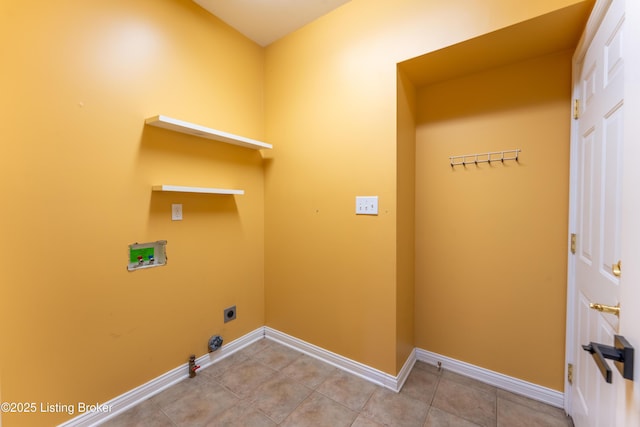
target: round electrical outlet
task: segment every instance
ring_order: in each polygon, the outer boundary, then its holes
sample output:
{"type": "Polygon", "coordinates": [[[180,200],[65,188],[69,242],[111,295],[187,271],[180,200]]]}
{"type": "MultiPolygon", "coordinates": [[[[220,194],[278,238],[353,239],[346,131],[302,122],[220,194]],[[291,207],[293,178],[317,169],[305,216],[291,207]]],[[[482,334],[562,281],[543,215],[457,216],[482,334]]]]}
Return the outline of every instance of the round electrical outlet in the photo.
{"type": "Polygon", "coordinates": [[[224,311],[224,323],[228,322],[235,319],[236,317],[236,306],[231,306],[233,307],[226,308],[224,311]]]}

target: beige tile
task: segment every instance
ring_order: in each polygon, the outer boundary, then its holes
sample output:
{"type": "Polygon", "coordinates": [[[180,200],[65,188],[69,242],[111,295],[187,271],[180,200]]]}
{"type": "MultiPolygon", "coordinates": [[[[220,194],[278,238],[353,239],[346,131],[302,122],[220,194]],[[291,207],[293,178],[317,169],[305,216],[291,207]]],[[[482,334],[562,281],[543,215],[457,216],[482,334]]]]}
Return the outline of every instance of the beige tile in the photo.
{"type": "Polygon", "coordinates": [[[476,387],[446,378],[443,375],[440,379],[432,405],[434,407],[450,413],[454,415],[482,426],[490,426],[492,427],[496,425],[496,393],[494,389],[488,392],[481,387],[476,387]]]}
{"type": "Polygon", "coordinates": [[[202,372],[198,372],[197,376],[194,378],[189,378],[183,381],[187,384],[191,386],[191,388],[198,387],[205,390],[222,387],[219,380],[219,377],[217,378],[212,375],[205,374],[203,370],[202,372]]]}
{"type": "Polygon", "coordinates": [[[215,361],[213,364],[202,370],[198,371],[198,375],[202,375],[207,376],[213,378],[218,378],[227,372],[233,369],[240,363],[248,359],[248,355],[242,352],[238,352],[224,358],[224,359],[215,361]]]}
{"type": "Polygon", "coordinates": [[[168,388],[148,399],[162,409],[163,408],[185,398],[190,398],[203,392],[201,387],[207,380],[197,377],[195,378],[187,378],[168,388]]]}
{"type": "Polygon", "coordinates": [[[259,340],[244,348],[239,352],[250,357],[254,356],[267,349],[274,345],[280,345],[274,341],[264,338],[259,340]]]}
{"type": "Polygon", "coordinates": [[[400,393],[405,396],[413,398],[424,402],[428,404],[431,404],[440,377],[427,370],[418,368],[412,370],[404,384],[400,393]]]}
{"type": "Polygon", "coordinates": [[[431,407],[427,416],[427,419],[424,427],[478,427],[478,425],[437,408],[431,407]]]}
{"type": "Polygon", "coordinates": [[[211,422],[210,425],[224,427],[274,427],[278,425],[264,414],[253,407],[247,401],[241,401],[241,402],[228,409],[222,413],[211,422]]]}
{"type": "Polygon", "coordinates": [[[442,370],[441,377],[449,380],[454,381],[465,386],[471,387],[490,393],[497,394],[497,388],[491,385],[482,382],[472,378],[465,376],[446,370],[442,370]]]}
{"type": "Polygon", "coordinates": [[[384,427],[384,425],[367,418],[361,414],[360,413],[352,425],[351,427],[384,427]]]}
{"type": "Polygon", "coordinates": [[[154,404],[151,401],[147,400],[100,425],[106,427],[145,427],[151,425],[161,427],[173,427],[174,425],[172,421],[154,404]]]}
{"type": "Polygon", "coordinates": [[[276,344],[275,343],[268,346],[261,351],[253,355],[252,357],[269,367],[276,370],[280,370],[291,364],[295,360],[302,356],[302,353],[285,346],[276,344]]]}
{"type": "Polygon", "coordinates": [[[281,425],[287,427],[316,427],[320,426],[335,427],[347,427],[351,426],[358,413],[334,401],[319,393],[315,392],[310,396],[293,412],[289,415],[281,425]]]}
{"type": "Polygon", "coordinates": [[[555,417],[561,418],[566,417],[564,409],[559,408],[513,393],[504,390],[498,389],[497,394],[498,400],[503,399],[523,405],[528,407],[537,411],[543,412],[555,417]]]}
{"type": "Polygon", "coordinates": [[[436,365],[432,365],[424,362],[418,361],[414,364],[414,370],[421,370],[426,371],[439,376],[442,374],[443,370],[438,368],[436,365]]]}
{"type": "Polygon", "coordinates": [[[362,411],[361,414],[370,419],[387,426],[422,426],[425,422],[429,406],[428,404],[402,395],[389,390],[380,388],[374,392],[362,411]]]}
{"type": "Polygon", "coordinates": [[[277,371],[269,368],[256,360],[248,359],[238,364],[234,369],[223,374],[219,379],[220,383],[237,395],[242,398],[247,397],[259,386],[265,382],[274,375],[277,371]]]}
{"type": "Polygon", "coordinates": [[[569,427],[571,424],[568,417],[564,416],[552,415],[548,413],[504,399],[500,399],[497,406],[498,410],[497,427],[569,427]]]}
{"type": "Polygon", "coordinates": [[[303,355],[282,370],[282,373],[297,381],[301,382],[308,387],[315,389],[317,387],[331,375],[337,371],[337,369],[321,361],[306,355],[303,355]]]}
{"type": "Polygon", "coordinates": [[[163,408],[162,410],[173,422],[181,427],[200,427],[208,424],[224,411],[237,403],[238,399],[235,395],[221,387],[182,399],[174,403],[163,408]]]}
{"type": "Polygon", "coordinates": [[[322,394],[343,405],[355,411],[361,410],[374,392],[379,387],[363,379],[339,370],[337,370],[327,378],[316,390],[322,394]]]}
{"type": "Polygon", "coordinates": [[[305,399],[311,394],[312,390],[300,383],[282,374],[278,374],[273,376],[268,380],[255,389],[250,400],[253,407],[257,409],[266,415],[276,423],[280,423],[305,399]]]}

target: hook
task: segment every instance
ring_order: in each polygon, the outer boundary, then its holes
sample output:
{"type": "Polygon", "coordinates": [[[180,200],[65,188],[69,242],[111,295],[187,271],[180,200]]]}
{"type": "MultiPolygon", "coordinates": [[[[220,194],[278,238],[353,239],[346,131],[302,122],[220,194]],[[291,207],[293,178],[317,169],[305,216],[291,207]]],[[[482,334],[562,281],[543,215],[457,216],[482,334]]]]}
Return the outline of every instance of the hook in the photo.
{"type": "Polygon", "coordinates": [[[456,156],[449,156],[451,168],[461,165],[466,168],[467,165],[474,164],[477,166],[482,163],[487,163],[490,165],[498,161],[504,164],[506,160],[514,160],[519,163],[519,153],[522,149],[490,152],[479,154],[471,154],[456,156]],[[472,160],[467,161],[467,158],[474,158],[472,160]],[[500,154],[500,158],[496,157],[500,154]]]}

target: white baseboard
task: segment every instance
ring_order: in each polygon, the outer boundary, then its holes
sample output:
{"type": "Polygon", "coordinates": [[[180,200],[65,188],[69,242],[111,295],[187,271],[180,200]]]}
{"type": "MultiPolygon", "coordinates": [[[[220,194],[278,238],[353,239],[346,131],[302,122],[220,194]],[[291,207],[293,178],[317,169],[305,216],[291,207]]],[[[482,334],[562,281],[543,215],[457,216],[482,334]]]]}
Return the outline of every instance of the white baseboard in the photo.
{"type": "MultiPolygon", "coordinates": [[[[564,408],[564,397],[563,393],[498,373],[421,349],[414,349],[411,353],[397,376],[386,373],[268,327],[261,327],[223,346],[218,351],[198,357],[195,363],[205,368],[223,359],[264,337],[294,349],[371,382],[396,392],[400,391],[417,360],[434,365],[440,362],[444,368],[505,390],[531,398],[560,408],[564,408]]],[[[188,362],[101,405],[111,409],[106,412],[86,412],[58,426],[60,427],[91,427],[96,426],[118,415],[188,377],[188,362]]]]}
{"type": "Polygon", "coordinates": [[[376,384],[397,392],[401,389],[413,366],[416,360],[415,351],[412,351],[409,357],[403,366],[398,376],[394,376],[319,347],[299,339],[273,329],[269,327],[265,327],[265,337],[315,358],[357,376],[376,384]]]}
{"type": "MultiPolygon", "coordinates": [[[[102,408],[111,408],[106,412],[86,412],[58,426],[60,427],[92,427],[118,415],[188,377],[188,362],[166,373],[101,405],[102,408]]],[[[196,364],[204,368],[216,362],[225,358],[256,341],[264,337],[264,328],[260,327],[246,335],[222,346],[219,350],[204,355],[196,359],[196,364]]]]}
{"type": "Polygon", "coordinates": [[[452,372],[460,374],[497,387],[559,408],[564,408],[564,393],[486,369],[474,365],[421,349],[415,350],[417,360],[437,366],[439,361],[442,367],[452,372]]]}

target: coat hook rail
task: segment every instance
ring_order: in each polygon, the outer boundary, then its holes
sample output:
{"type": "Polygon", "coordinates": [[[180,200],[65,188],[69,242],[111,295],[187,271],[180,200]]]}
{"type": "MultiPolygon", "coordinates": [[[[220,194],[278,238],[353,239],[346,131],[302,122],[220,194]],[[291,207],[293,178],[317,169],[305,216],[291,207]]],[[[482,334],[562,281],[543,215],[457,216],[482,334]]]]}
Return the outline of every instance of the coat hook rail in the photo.
{"type": "Polygon", "coordinates": [[[449,156],[451,168],[460,165],[465,166],[471,164],[487,163],[498,162],[504,163],[504,161],[513,160],[518,161],[519,153],[523,150],[519,149],[512,150],[507,150],[483,153],[454,156],[449,156]]]}

